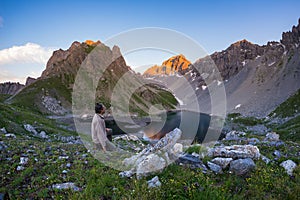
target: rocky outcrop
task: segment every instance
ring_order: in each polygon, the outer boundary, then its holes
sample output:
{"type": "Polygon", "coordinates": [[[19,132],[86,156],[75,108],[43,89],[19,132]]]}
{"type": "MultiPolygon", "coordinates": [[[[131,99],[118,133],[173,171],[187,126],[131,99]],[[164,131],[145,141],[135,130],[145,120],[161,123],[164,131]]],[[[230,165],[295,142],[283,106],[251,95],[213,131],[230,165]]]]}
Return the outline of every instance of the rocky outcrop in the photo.
{"type": "Polygon", "coordinates": [[[292,31],[285,32],[282,34],[282,38],[280,42],[284,45],[285,45],[287,49],[291,49],[300,47],[299,46],[300,40],[300,19],[299,17],[298,24],[299,25],[292,27],[292,31]]]}
{"type": "Polygon", "coordinates": [[[25,86],[28,86],[36,81],[37,79],[31,77],[27,77],[26,81],[25,86]]]}
{"type": "Polygon", "coordinates": [[[239,159],[235,160],[230,163],[230,167],[229,171],[236,174],[237,175],[244,175],[248,173],[254,169],[255,169],[256,166],[254,162],[251,158],[247,158],[245,159],[239,159]]]}
{"type": "Polygon", "coordinates": [[[11,82],[6,82],[4,83],[0,83],[0,94],[6,94],[13,95],[17,93],[25,87],[23,84],[11,82]]]}
{"type": "Polygon", "coordinates": [[[172,75],[176,73],[183,74],[187,71],[191,64],[191,62],[190,61],[186,59],[184,55],[180,54],[181,55],[174,56],[163,62],[161,66],[157,65],[155,65],[145,71],[143,75],[147,76],[160,75],[172,75]]]}

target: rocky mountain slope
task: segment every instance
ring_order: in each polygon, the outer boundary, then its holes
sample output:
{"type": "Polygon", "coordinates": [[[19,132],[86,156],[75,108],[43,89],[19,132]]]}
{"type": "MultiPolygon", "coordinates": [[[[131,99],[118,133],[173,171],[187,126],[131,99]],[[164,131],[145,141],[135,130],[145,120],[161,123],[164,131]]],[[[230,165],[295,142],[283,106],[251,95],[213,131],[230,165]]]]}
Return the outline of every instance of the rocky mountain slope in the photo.
{"type": "Polygon", "coordinates": [[[19,82],[15,83],[16,82],[10,82],[0,83],[0,94],[3,94],[14,95],[21,91],[24,87],[29,85],[35,81],[37,79],[30,77],[29,76],[26,80],[25,86],[24,84],[20,84],[19,82]]]}
{"type": "MultiPolygon", "coordinates": [[[[72,99],[72,92],[77,73],[83,63],[89,67],[86,72],[82,73],[86,76],[87,81],[83,81],[85,87],[89,87],[91,91],[95,86],[96,93],[96,101],[101,101],[108,107],[110,107],[111,96],[114,88],[119,79],[125,74],[129,74],[128,82],[134,80],[138,83],[142,83],[142,79],[136,76],[129,66],[128,67],[119,49],[116,45],[111,49],[100,42],[87,41],[85,42],[74,42],[69,49],[65,50],[60,49],[55,51],[47,63],[46,68],[43,72],[40,78],[13,97],[7,102],[29,108],[42,113],[63,114],[70,111],[72,99]],[[102,76],[98,83],[97,71],[102,70],[98,63],[107,63],[110,65],[103,72],[102,76]],[[96,53],[89,59],[85,60],[88,56],[97,46],[96,53]],[[94,67],[98,64],[98,68],[94,67]]],[[[166,109],[174,108],[177,102],[170,92],[164,90],[152,84],[139,87],[132,96],[130,103],[130,111],[134,113],[144,114],[143,111],[151,104],[161,102],[166,109]],[[166,98],[169,101],[161,101],[166,98]]],[[[87,99],[93,99],[95,94],[81,94],[81,96],[87,99]]]]}
{"type": "Polygon", "coordinates": [[[25,87],[25,85],[18,83],[10,82],[6,82],[4,83],[0,83],[0,94],[6,94],[13,95],[15,94],[25,87]]]}
{"type": "Polygon", "coordinates": [[[181,94],[180,98],[184,103],[187,99],[191,98],[189,94],[185,93],[185,88],[181,87],[184,78],[188,80],[191,86],[196,93],[199,103],[202,112],[211,113],[211,100],[208,89],[212,85],[217,81],[203,81],[208,79],[215,73],[207,62],[213,61],[219,70],[225,86],[226,94],[226,98],[219,101],[227,100],[227,113],[236,112],[252,116],[265,116],[273,110],[281,103],[300,88],[300,50],[299,46],[300,28],[300,18],[298,26],[293,26],[292,30],[282,34],[282,38],[280,42],[269,42],[265,45],[261,46],[244,40],[236,42],[223,51],[214,53],[208,57],[200,58],[187,69],[183,77],[171,76],[154,76],[154,80],[170,88],[175,93],[181,94]]]}

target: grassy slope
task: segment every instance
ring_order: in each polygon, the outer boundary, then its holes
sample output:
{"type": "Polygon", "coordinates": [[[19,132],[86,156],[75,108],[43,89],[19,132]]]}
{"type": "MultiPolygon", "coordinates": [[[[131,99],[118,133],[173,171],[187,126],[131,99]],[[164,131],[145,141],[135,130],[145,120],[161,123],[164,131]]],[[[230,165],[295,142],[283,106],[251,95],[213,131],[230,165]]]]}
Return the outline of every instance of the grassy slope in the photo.
{"type": "MultiPolygon", "coordinates": [[[[135,178],[119,178],[118,171],[105,166],[93,158],[82,145],[67,145],[56,143],[47,143],[40,141],[34,141],[23,138],[19,139],[7,139],[0,135],[0,137],[8,146],[9,153],[1,154],[1,164],[0,173],[1,179],[0,188],[0,192],[8,191],[12,198],[36,198],[75,199],[188,199],[287,199],[296,199],[300,191],[300,169],[298,166],[294,172],[294,177],[289,177],[277,162],[266,165],[263,161],[256,161],[257,166],[255,171],[248,176],[242,177],[227,173],[216,175],[212,173],[204,174],[200,171],[196,169],[192,170],[183,166],[173,164],[169,166],[161,173],[157,173],[145,178],[138,180],[135,178]],[[67,182],[69,181],[84,189],[78,193],[70,190],[55,190],[51,188],[52,184],[67,182]],[[158,175],[162,183],[162,187],[157,189],[148,189],[146,181],[155,176],[158,175]],[[22,153],[28,154],[29,162],[25,166],[25,170],[21,171],[16,171],[22,153]],[[46,147],[50,145],[52,154],[49,156],[45,155],[46,147]],[[63,154],[70,157],[66,160],[57,158],[63,154]],[[35,153],[26,153],[27,149],[35,150],[35,153]],[[66,169],[70,170],[65,176],[61,173],[66,169]],[[66,168],[66,163],[72,163],[70,169],[66,168]],[[11,157],[13,160],[6,160],[5,157],[11,157]],[[87,153],[87,157],[81,156],[87,153]],[[34,161],[35,157],[39,161],[34,161]]],[[[272,158],[272,149],[265,147],[260,147],[262,153],[272,158]]],[[[288,147],[282,147],[281,152],[292,152],[288,147]]]]}
{"type": "Polygon", "coordinates": [[[292,117],[300,113],[300,90],[298,90],[294,95],[289,98],[275,109],[270,115],[270,116],[275,117],[280,117],[278,118],[285,117],[291,117],[290,119],[282,124],[276,124],[272,126],[273,130],[280,134],[281,138],[286,139],[284,140],[289,140],[297,142],[300,142],[300,116],[292,117]]]}
{"type": "Polygon", "coordinates": [[[271,112],[269,116],[282,117],[289,117],[293,116],[298,113],[300,112],[300,90],[298,90],[298,91],[284,102],[277,107],[273,112],[271,112]]]}
{"type": "Polygon", "coordinates": [[[48,94],[56,98],[62,102],[66,106],[70,106],[71,98],[71,90],[69,89],[62,83],[58,77],[50,77],[52,78],[42,79],[37,81],[30,85],[20,92],[14,97],[13,98],[11,102],[12,104],[22,108],[27,109],[33,112],[46,113],[46,110],[44,110],[42,105],[41,104],[41,97],[48,94]]]}

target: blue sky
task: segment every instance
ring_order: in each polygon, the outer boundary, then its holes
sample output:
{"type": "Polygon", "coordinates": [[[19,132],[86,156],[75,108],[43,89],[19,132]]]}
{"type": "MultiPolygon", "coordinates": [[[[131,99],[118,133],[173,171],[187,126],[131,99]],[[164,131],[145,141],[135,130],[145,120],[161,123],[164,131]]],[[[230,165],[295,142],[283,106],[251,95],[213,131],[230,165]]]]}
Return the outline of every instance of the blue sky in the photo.
{"type": "MultiPolygon", "coordinates": [[[[184,33],[195,40],[205,48],[208,53],[225,49],[232,43],[238,40],[245,39],[261,45],[273,40],[280,40],[282,32],[290,30],[292,26],[297,24],[299,16],[300,1],[260,1],[256,0],[248,1],[154,1],[58,1],[34,1],[0,0],[0,82],[8,80],[15,80],[22,81],[27,75],[38,76],[45,67],[45,63],[52,51],[59,48],[67,49],[73,41],[84,41],[88,39],[104,41],[111,36],[130,29],[146,27],[159,27],[171,29],[184,33]],[[22,54],[25,50],[27,54],[22,54]]],[[[134,63],[134,61],[127,62],[134,63]]]]}

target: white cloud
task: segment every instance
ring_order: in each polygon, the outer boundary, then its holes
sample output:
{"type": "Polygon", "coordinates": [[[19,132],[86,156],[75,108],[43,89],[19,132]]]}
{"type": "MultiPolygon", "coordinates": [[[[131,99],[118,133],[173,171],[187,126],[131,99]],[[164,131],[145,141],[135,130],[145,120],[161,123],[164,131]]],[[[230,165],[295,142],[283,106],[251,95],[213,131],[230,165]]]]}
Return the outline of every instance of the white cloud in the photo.
{"type": "Polygon", "coordinates": [[[0,50],[0,65],[10,64],[17,63],[38,63],[46,65],[46,63],[52,54],[52,53],[54,49],[50,48],[46,48],[34,43],[28,43],[22,46],[14,46],[10,48],[6,49],[0,50]]]}
{"type": "Polygon", "coordinates": [[[0,28],[3,27],[4,21],[2,17],[0,15],[0,28]]]}

